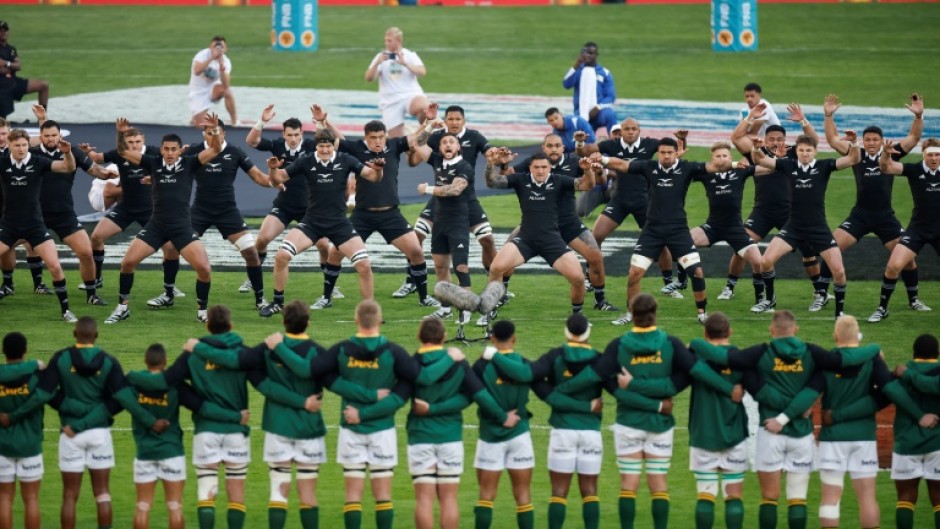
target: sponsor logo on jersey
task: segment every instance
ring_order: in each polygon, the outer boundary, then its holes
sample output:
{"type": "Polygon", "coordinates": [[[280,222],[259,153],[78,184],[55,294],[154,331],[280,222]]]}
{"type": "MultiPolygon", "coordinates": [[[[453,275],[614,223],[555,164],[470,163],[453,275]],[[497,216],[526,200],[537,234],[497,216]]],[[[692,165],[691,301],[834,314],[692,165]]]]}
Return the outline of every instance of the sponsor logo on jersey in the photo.
{"type": "Polygon", "coordinates": [[[670,178],[666,179],[665,178],[657,180],[657,187],[673,187],[673,179],[670,178]]]}
{"type": "Polygon", "coordinates": [[[30,395],[29,387],[24,383],[23,385],[15,387],[9,387],[4,385],[0,385],[0,398],[4,397],[13,396],[23,396],[30,395]]]}
{"type": "Polygon", "coordinates": [[[796,189],[811,189],[813,186],[812,179],[800,179],[798,178],[794,187],[796,189]]]}
{"type": "Polygon", "coordinates": [[[150,405],[164,407],[169,407],[168,395],[165,393],[160,397],[151,397],[141,394],[138,395],[138,403],[142,405],[150,405]]]}
{"type": "Polygon", "coordinates": [[[656,364],[661,364],[663,363],[661,351],[657,351],[654,355],[634,356],[631,360],[630,365],[656,364]]]}
{"type": "Polygon", "coordinates": [[[347,363],[347,368],[360,369],[379,369],[380,367],[378,360],[362,360],[350,357],[347,363]]]}
{"type": "Polygon", "coordinates": [[[773,371],[777,372],[800,373],[804,372],[804,367],[801,360],[797,360],[796,362],[789,364],[785,362],[779,358],[774,358],[774,364],[773,371]]]}

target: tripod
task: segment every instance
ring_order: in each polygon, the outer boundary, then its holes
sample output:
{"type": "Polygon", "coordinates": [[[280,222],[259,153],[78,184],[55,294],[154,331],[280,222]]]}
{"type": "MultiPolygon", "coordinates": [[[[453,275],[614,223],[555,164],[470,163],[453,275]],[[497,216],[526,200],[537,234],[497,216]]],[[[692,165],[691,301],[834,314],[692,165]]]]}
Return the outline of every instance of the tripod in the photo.
{"type": "Polygon", "coordinates": [[[468,338],[464,330],[465,323],[460,321],[458,316],[457,331],[454,337],[445,341],[444,343],[461,342],[468,347],[471,343],[487,343],[492,333],[492,322],[497,318],[498,308],[495,308],[487,314],[487,324],[484,330],[484,335],[477,338],[468,338]]]}

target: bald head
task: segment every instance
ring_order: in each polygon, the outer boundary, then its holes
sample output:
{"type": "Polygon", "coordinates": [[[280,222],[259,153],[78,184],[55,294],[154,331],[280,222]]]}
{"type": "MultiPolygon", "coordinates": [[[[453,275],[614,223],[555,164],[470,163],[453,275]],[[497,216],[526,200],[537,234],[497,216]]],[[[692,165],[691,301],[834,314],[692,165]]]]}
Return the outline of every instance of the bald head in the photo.
{"type": "Polygon", "coordinates": [[[621,123],[621,133],[623,141],[629,144],[636,142],[640,136],[640,124],[635,118],[626,118],[621,123]]]}

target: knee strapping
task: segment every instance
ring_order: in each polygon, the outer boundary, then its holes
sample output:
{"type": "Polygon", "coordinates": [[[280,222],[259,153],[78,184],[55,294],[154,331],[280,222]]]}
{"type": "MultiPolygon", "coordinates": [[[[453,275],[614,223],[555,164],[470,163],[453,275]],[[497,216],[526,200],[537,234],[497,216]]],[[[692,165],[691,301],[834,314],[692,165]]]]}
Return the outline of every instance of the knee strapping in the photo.
{"type": "Polygon", "coordinates": [[[371,466],[370,469],[370,479],[376,479],[389,478],[393,477],[394,473],[393,468],[389,467],[381,467],[371,466]]]}
{"type": "MultiPolygon", "coordinates": [[[[705,278],[695,277],[690,271],[690,279],[692,286],[693,292],[704,292],[706,288],[706,282],[705,278]]],[[[700,265],[696,265],[693,270],[700,267],[700,265]]]]}
{"type": "Polygon", "coordinates": [[[292,257],[297,255],[297,249],[295,245],[290,241],[284,240],[278,249],[284,251],[291,255],[292,257]]]}
{"type": "Polygon", "coordinates": [[[491,236],[493,231],[491,226],[489,222],[486,222],[479,225],[473,229],[472,233],[478,241],[487,236],[491,236]]]}
{"type": "Polygon", "coordinates": [[[668,473],[671,463],[671,458],[667,458],[663,459],[646,459],[646,474],[657,474],[664,475],[668,473]]]}
{"type": "Polygon", "coordinates": [[[437,480],[438,485],[454,484],[459,484],[460,480],[460,475],[438,475],[437,480]]]}
{"type": "Polygon", "coordinates": [[[713,499],[717,496],[718,490],[718,482],[719,478],[717,472],[694,472],[694,476],[696,480],[696,486],[699,497],[701,499],[703,495],[708,495],[713,499]]]}
{"type": "Polygon", "coordinates": [[[840,519],[840,503],[837,503],[833,505],[820,505],[819,510],[819,517],[825,519],[840,519]]]}
{"type": "Polygon", "coordinates": [[[808,268],[813,267],[819,264],[818,259],[816,256],[813,257],[802,261],[803,267],[808,268]]]}
{"type": "Polygon", "coordinates": [[[240,253],[254,247],[255,241],[254,235],[248,232],[233,243],[240,253]]]}
{"type": "Polygon", "coordinates": [[[723,495],[727,500],[732,496],[729,492],[729,487],[735,485],[743,483],[744,477],[744,473],[724,473],[722,476],[722,489],[723,495]]]}
{"type": "Polygon", "coordinates": [[[246,479],[248,467],[248,464],[242,463],[225,463],[225,471],[226,479],[241,480],[246,479]]]}
{"type": "Polygon", "coordinates": [[[270,466],[269,472],[270,480],[270,502],[274,502],[287,503],[286,491],[289,490],[291,479],[291,471],[290,467],[270,466]]]}
{"type": "Polygon", "coordinates": [[[353,265],[361,261],[368,261],[369,257],[368,253],[365,249],[355,252],[350,258],[350,260],[353,265]]]}
{"type": "Polygon", "coordinates": [[[804,500],[806,499],[810,476],[808,473],[796,473],[788,472],[786,479],[786,492],[788,500],[799,499],[804,500]]]}
{"type": "Polygon", "coordinates": [[[423,484],[434,485],[438,483],[438,478],[436,474],[433,473],[412,475],[412,483],[416,485],[419,484],[423,484]]]}
{"type": "Polygon", "coordinates": [[[678,258],[677,262],[682,268],[686,269],[687,273],[691,276],[693,272],[695,267],[700,264],[701,260],[700,254],[697,252],[692,252],[678,258]]]}
{"type": "Polygon", "coordinates": [[[97,495],[95,498],[97,503],[101,504],[102,503],[107,503],[111,502],[111,497],[109,493],[104,493],[97,495]]]}
{"type": "Polygon", "coordinates": [[[825,485],[836,486],[842,488],[844,485],[844,472],[832,470],[820,470],[820,482],[825,485]]]}
{"type": "Polygon", "coordinates": [[[218,491],[218,468],[197,467],[196,471],[197,481],[197,498],[199,502],[208,501],[213,501],[218,491]]]}
{"type": "Polygon", "coordinates": [[[296,478],[298,481],[307,480],[316,480],[318,477],[319,464],[313,463],[299,463],[296,465],[297,469],[297,474],[296,478]]]}
{"type": "Polygon", "coordinates": [[[167,508],[170,512],[174,512],[179,511],[182,509],[182,505],[180,502],[174,501],[167,501],[166,504],[167,508]]]}
{"type": "Polygon", "coordinates": [[[145,513],[150,511],[151,509],[151,504],[148,502],[143,501],[139,501],[138,503],[137,501],[136,507],[138,512],[143,512],[145,513]]]}
{"type": "Polygon", "coordinates": [[[647,257],[634,253],[631,257],[630,262],[630,266],[640,268],[644,270],[647,270],[653,261],[647,257]]]}
{"type": "Polygon", "coordinates": [[[344,465],[343,470],[344,477],[348,478],[357,479],[365,479],[366,475],[366,467],[365,463],[357,463],[353,464],[344,465]]]}
{"type": "Polygon", "coordinates": [[[430,236],[432,227],[424,218],[419,218],[414,225],[414,231],[423,234],[425,237],[430,236]]]}
{"type": "Polygon", "coordinates": [[[471,278],[471,274],[468,272],[461,272],[455,270],[455,274],[458,280],[458,284],[462,287],[470,287],[472,283],[471,278]]]}
{"type": "Polygon", "coordinates": [[[759,247],[755,244],[749,244],[738,251],[737,253],[740,257],[744,258],[751,248],[757,248],[759,247]]]}
{"type": "Polygon", "coordinates": [[[629,458],[621,458],[617,457],[617,463],[618,469],[620,474],[639,475],[642,473],[642,460],[629,458]]]}

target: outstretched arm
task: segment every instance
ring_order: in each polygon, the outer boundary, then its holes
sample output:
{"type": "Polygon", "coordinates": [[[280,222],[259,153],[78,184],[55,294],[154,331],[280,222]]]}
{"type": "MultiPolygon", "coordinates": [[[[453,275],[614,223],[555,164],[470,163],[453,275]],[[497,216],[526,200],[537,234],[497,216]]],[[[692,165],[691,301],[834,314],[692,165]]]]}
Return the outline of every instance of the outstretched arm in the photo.
{"type": "Polygon", "coordinates": [[[841,106],[838,96],[830,94],[825,97],[823,108],[824,116],[824,131],[827,142],[836,152],[843,156],[849,153],[850,147],[849,143],[839,137],[838,130],[834,120],[834,115],[841,106]]]}
{"type": "Polygon", "coordinates": [[[917,93],[912,93],[910,103],[905,105],[914,115],[908,135],[898,142],[901,149],[908,153],[919,143],[923,133],[924,124],[923,115],[924,107],[923,98],[917,93]]]}
{"type": "Polygon", "coordinates": [[[844,140],[848,143],[849,149],[848,154],[837,159],[836,162],[836,168],[841,170],[842,169],[853,166],[859,163],[861,159],[861,155],[859,145],[857,141],[857,132],[850,130],[846,130],[844,140]]]}
{"type": "Polygon", "coordinates": [[[261,134],[265,124],[275,117],[274,104],[270,104],[263,109],[263,110],[260,118],[253,128],[250,129],[246,138],[246,144],[254,148],[255,148],[261,143],[261,134]]]}

